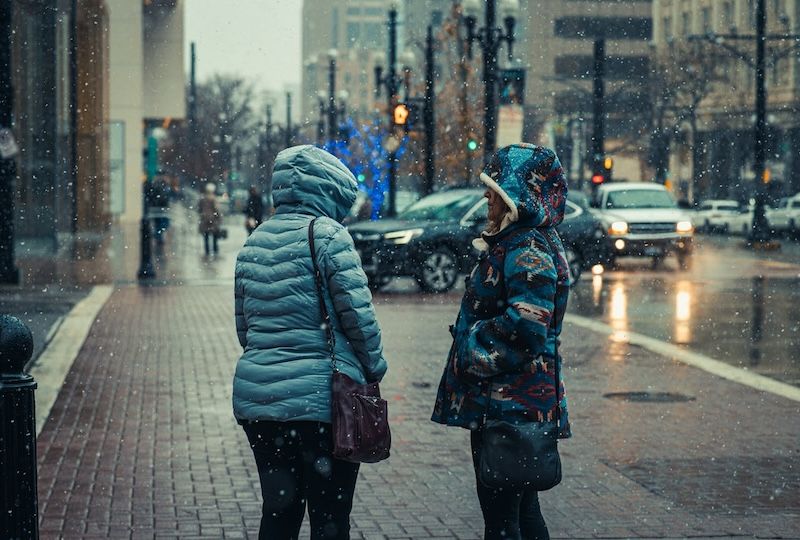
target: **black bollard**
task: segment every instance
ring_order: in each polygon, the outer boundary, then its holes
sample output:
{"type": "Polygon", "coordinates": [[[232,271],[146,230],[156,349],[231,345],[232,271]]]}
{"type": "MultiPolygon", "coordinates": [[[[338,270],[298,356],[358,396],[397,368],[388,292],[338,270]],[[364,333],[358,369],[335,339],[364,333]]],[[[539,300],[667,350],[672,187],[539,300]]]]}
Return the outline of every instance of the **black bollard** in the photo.
{"type": "Polygon", "coordinates": [[[34,391],[37,385],[32,376],[22,372],[33,353],[33,340],[29,328],[17,318],[7,315],[0,315],[0,479],[0,539],[38,539],[37,461],[36,456],[35,404],[34,391]]]}

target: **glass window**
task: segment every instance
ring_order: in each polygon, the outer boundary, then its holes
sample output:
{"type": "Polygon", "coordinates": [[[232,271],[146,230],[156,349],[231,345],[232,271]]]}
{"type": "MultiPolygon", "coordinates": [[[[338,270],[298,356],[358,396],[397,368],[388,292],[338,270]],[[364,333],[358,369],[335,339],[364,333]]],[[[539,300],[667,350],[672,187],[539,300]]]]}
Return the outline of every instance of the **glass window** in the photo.
{"type": "Polygon", "coordinates": [[[347,22],[347,38],[349,43],[352,44],[358,42],[360,38],[360,24],[357,22],[347,22]]]}
{"type": "Polygon", "coordinates": [[[414,221],[435,220],[460,220],[466,213],[478,200],[483,194],[472,192],[458,192],[454,191],[439,193],[423,198],[412,205],[398,216],[401,219],[414,221]]]}
{"type": "Polygon", "coordinates": [[[665,191],[650,189],[627,189],[609,192],[606,204],[607,208],[625,209],[638,208],[672,208],[676,207],[676,203],[670,194],[665,191]]]}

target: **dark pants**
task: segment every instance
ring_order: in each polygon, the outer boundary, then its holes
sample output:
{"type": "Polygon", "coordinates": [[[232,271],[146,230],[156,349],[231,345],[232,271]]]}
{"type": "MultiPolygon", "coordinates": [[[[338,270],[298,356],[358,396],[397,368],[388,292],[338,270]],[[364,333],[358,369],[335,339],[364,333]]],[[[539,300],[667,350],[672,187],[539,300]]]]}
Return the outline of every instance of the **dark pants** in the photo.
{"type": "Polygon", "coordinates": [[[213,240],[213,250],[214,254],[218,254],[218,238],[216,234],[212,232],[204,233],[204,242],[205,254],[208,255],[210,254],[210,240],[213,240]]]}
{"type": "Polygon", "coordinates": [[[480,464],[481,440],[481,430],[473,430],[471,434],[471,442],[473,461],[476,476],[477,492],[485,524],[484,540],[549,540],[549,534],[539,504],[537,491],[530,489],[519,490],[499,489],[491,489],[481,484],[478,473],[480,464]]]}
{"type": "Polygon", "coordinates": [[[263,499],[263,510],[259,536],[259,540],[296,540],[308,505],[312,540],[346,540],[350,538],[349,516],[351,512],[359,465],[338,460],[332,458],[332,440],[329,423],[295,421],[285,422],[262,421],[244,424],[244,428],[253,451],[258,469],[263,499]]]}

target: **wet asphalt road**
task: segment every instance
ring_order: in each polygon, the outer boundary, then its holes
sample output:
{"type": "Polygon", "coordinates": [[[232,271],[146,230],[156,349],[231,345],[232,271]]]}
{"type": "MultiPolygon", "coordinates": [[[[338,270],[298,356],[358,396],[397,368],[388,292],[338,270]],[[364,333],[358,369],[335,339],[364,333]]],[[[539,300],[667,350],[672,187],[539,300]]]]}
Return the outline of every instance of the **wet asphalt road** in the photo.
{"type": "Polygon", "coordinates": [[[600,276],[587,275],[574,287],[569,312],[605,322],[619,332],[636,332],[668,342],[794,385],[800,385],[800,271],[800,244],[784,239],[780,253],[755,252],[742,246],[742,238],[699,236],[691,267],[682,272],[674,259],[667,259],[661,268],[652,270],[648,260],[622,260],[617,269],[600,276]]]}
{"type": "MultiPolygon", "coordinates": [[[[744,248],[741,237],[706,236],[697,236],[692,264],[688,270],[679,270],[674,257],[667,258],[659,268],[652,270],[649,259],[621,259],[617,268],[596,277],[587,271],[573,289],[568,313],[604,322],[620,333],[637,332],[800,387],[800,255],[800,241],[783,239],[780,252],[757,252],[744,248]]],[[[243,217],[232,213],[225,220],[231,236],[220,243],[220,254],[215,257],[204,257],[200,237],[196,230],[196,213],[177,205],[173,210],[173,225],[165,251],[154,256],[158,276],[156,284],[208,283],[232,285],[235,256],[245,239],[243,217]]],[[[134,227],[113,234],[108,249],[92,254],[85,267],[70,268],[71,274],[95,282],[135,283],[139,260],[138,230],[134,227]]],[[[376,294],[376,302],[383,304],[413,301],[423,304],[451,304],[454,318],[463,290],[462,278],[455,290],[443,295],[421,295],[412,279],[396,279],[376,294]]],[[[53,262],[49,260],[43,266],[52,268],[53,262]]],[[[59,283],[66,281],[62,271],[59,283]]]]}
{"type": "MultiPolygon", "coordinates": [[[[659,268],[652,269],[649,259],[620,259],[618,267],[597,277],[586,272],[572,290],[568,313],[604,322],[620,333],[635,332],[686,348],[738,367],[742,367],[800,387],[800,245],[797,241],[783,240],[781,252],[755,252],[744,247],[741,237],[698,236],[690,269],[680,270],[674,257],[666,259],[659,268]]],[[[389,303],[395,295],[416,294],[416,287],[410,279],[397,279],[376,297],[377,302],[389,303]]],[[[442,296],[419,295],[420,302],[451,302],[457,305],[463,286],[442,296]]]]}

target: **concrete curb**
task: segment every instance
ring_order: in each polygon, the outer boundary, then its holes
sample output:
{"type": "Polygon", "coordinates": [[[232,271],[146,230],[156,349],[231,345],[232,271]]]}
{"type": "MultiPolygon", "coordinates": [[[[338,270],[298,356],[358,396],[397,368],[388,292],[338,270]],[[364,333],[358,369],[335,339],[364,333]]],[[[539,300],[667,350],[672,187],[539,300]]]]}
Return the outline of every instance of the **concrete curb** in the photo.
{"type": "Polygon", "coordinates": [[[652,352],[681,362],[726,379],[755,389],[773,394],[793,401],[800,402],[800,388],[731,365],[696,352],[689,351],[672,344],[634,332],[619,332],[607,324],[580,316],[572,315],[565,315],[565,321],[580,327],[624,341],[643,348],[652,352]]]}
{"type": "Polygon", "coordinates": [[[38,435],[41,431],[63,384],[65,378],[82,347],[98,314],[113,292],[113,286],[95,286],[88,296],[75,305],[65,317],[44,351],[39,356],[30,370],[38,385],[36,392],[36,429],[38,435]]]}

